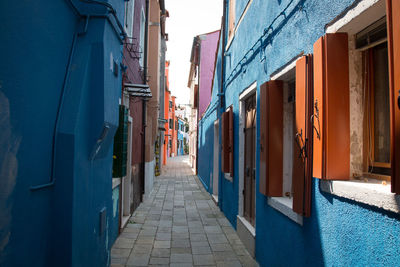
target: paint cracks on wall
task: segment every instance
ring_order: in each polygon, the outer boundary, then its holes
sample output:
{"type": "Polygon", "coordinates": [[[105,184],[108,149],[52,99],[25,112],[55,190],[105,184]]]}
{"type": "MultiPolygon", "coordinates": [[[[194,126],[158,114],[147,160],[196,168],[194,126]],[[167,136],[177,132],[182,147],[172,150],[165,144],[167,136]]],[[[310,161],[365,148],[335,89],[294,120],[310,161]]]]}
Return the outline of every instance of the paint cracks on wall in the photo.
{"type": "MultiPolygon", "coordinates": [[[[20,146],[21,138],[19,137],[13,136],[10,120],[10,110],[9,101],[5,94],[0,91],[0,129],[2,129],[0,132],[0,206],[0,254],[2,254],[9,241],[11,233],[10,231],[11,221],[12,220],[11,213],[13,202],[10,198],[14,190],[18,169],[18,163],[16,155],[20,146]]],[[[2,87],[1,80],[0,82],[0,90],[2,87]]]]}
{"type": "Polygon", "coordinates": [[[364,110],[363,99],[362,66],[362,56],[361,52],[355,50],[355,36],[351,35],[349,37],[349,67],[350,89],[350,174],[350,178],[354,175],[358,176],[362,174],[363,170],[363,118],[364,110]]]}

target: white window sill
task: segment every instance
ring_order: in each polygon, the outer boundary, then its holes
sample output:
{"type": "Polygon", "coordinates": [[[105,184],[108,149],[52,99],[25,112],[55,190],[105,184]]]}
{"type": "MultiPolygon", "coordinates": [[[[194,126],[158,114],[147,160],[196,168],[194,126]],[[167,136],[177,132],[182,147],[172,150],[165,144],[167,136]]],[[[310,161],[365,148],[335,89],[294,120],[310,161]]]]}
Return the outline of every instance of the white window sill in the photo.
{"type": "Polygon", "coordinates": [[[385,186],[380,180],[368,179],[368,182],[355,180],[347,181],[334,181],[320,180],[320,187],[321,191],[334,195],[379,208],[384,210],[393,212],[400,213],[400,196],[393,193],[391,193],[391,187],[389,182],[385,186]]]}
{"type": "Polygon", "coordinates": [[[293,211],[293,198],[283,197],[269,197],[268,200],[268,204],[275,209],[279,211],[292,220],[297,223],[301,225],[303,225],[303,216],[300,215],[293,211]]]}
{"type": "Polygon", "coordinates": [[[237,217],[240,221],[245,227],[254,238],[255,236],[255,229],[244,217],[237,215],[237,217]]]}
{"type": "Polygon", "coordinates": [[[230,175],[230,173],[224,173],[224,178],[229,181],[232,182],[233,182],[233,179],[230,175]]]}

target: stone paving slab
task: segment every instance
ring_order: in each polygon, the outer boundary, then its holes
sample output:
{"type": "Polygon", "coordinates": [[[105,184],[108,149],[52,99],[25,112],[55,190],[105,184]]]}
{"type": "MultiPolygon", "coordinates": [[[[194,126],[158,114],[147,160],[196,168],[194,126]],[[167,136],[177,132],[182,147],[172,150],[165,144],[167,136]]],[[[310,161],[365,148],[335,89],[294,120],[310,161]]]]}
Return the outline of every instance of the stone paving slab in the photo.
{"type": "Polygon", "coordinates": [[[259,266],[252,258],[223,214],[215,204],[189,166],[187,155],[168,159],[168,163],[163,170],[163,174],[156,178],[153,191],[147,199],[139,206],[130,219],[126,227],[116,241],[111,251],[111,266],[228,266],[259,266]]]}

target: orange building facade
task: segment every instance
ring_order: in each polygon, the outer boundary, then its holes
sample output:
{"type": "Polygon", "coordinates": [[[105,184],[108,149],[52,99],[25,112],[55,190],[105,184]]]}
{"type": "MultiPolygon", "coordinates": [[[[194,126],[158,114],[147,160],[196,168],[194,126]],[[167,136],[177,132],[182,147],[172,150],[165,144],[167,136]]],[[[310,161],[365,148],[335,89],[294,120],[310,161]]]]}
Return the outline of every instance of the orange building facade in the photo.
{"type": "Polygon", "coordinates": [[[177,126],[176,128],[177,120],[175,113],[176,108],[175,101],[176,97],[171,95],[171,91],[169,89],[169,66],[171,62],[167,61],[165,67],[165,78],[166,84],[165,88],[164,109],[164,118],[167,122],[165,124],[165,135],[163,153],[163,165],[166,165],[168,157],[174,157],[177,153],[177,126]]]}

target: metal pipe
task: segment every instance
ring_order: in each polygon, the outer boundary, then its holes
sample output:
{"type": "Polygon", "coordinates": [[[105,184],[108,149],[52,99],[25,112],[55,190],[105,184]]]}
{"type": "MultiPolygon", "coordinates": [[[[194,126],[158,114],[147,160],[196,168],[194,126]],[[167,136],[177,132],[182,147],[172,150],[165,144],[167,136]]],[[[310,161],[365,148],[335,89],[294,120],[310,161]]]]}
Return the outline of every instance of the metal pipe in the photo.
{"type": "MultiPolygon", "coordinates": [[[[78,26],[74,33],[71,47],[66,68],[66,73],[65,73],[58,106],[57,110],[56,117],[55,125],[53,131],[51,161],[50,181],[47,183],[29,187],[31,191],[35,191],[53,186],[56,180],[55,175],[55,169],[57,149],[57,140],[58,142],[57,133],[59,128],[59,124],[65,97],[66,85],[70,75],[71,66],[73,55],[75,50],[77,37],[86,34],[89,22],[91,15],[82,15],[72,0],[68,0],[70,7],[74,10],[75,14],[81,18],[85,17],[85,23],[83,32],[78,32],[78,26]]],[[[116,11],[110,4],[98,1],[92,0],[80,0],[80,1],[93,4],[98,4],[106,6],[110,11],[117,23],[120,28],[122,37],[126,35],[124,30],[121,24],[116,16],[116,11]]],[[[107,19],[112,26],[113,24],[110,20],[109,16],[103,15],[103,17],[107,19]]],[[[96,18],[96,15],[91,16],[96,18]]],[[[121,40],[121,37],[118,38],[121,40]]]]}
{"type": "Polygon", "coordinates": [[[72,0],[66,0],[69,4],[76,14],[77,15],[80,17],[83,15],[79,12],[79,10],[73,2],[72,0]]]}
{"type": "Polygon", "coordinates": [[[143,59],[144,65],[144,74],[143,72],[144,78],[144,83],[147,83],[147,76],[148,68],[147,70],[148,58],[148,37],[149,17],[149,0],[146,0],[146,5],[145,10],[146,8],[145,28],[144,53],[144,61],[143,59]]]}
{"type": "MultiPolygon", "coordinates": [[[[148,40],[148,33],[149,19],[148,21],[149,13],[149,0],[146,0],[145,7],[146,12],[145,25],[145,30],[144,51],[144,58],[143,63],[144,61],[143,83],[147,85],[147,68],[148,40]]],[[[145,157],[146,153],[145,149],[146,135],[146,100],[143,100],[142,105],[142,120],[143,130],[142,157],[142,162],[143,182],[142,195],[144,194],[145,172],[145,157]]]]}
{"type": "MultiPolygon", "coordinates": [[[[221,57],[222,55],[221,64],[221,77],[220,94],[220,99],[221,115],[224,110],[224,105],[225,103],[224,98],[225,94],[224,90],[225,70],[225,58],[224,54],[226,41],[226,30],[225,32],[226,26],[226,16],[227,0],[223,0],[223,6],[222,31],[222,50],[221,57]]],[[[222,176],[224,175],[221,171],[221,161],[219,161],[219,174],[218,176],[219,190],[218,194],[220,195],[219,200],[219,205],[221,210],[223,210],[223,187],[222,180],[223,182],[222,176]]],[[[222,130],[222,123],[219,123],[219,140],[222,140],[221,134],[222,130]]],[[[219,148],[218,150],[220,151],[220,146],[221,145],[217,144],[219,148]]]]}
{"type": "Polygon", "coordinates": [[[221,81],[220,90],[221,90],[219,94],[220,96],[220,107],[223,108],[224,108],[224,103],[223,98],[225,93],[224,90],[225,69],[225,54],[226,36],[225,26],[226,22],[226,14],[227,0],[224,0],[223,5],[223,9],[222,28],[222,48],[221,71],[221,81]]]}
{"type": "Polygon", "coordinates": [[[55,159],[57,152],[57,140],[58,142],[57,133],[59,128],[59,124],[63,106],[65,94],[66,85],[69,78],[72,60],[75,49],[77,37],[78,36],[77,29],[74,34],[70,51],[67,65],[62,87],[57,111],[56,116],[55,126],[53,132],[52,147],[51,168],[51,172],[50,181],[47,183],[30,187],[30,191],[35,191],[41,189],[53,186],[56,180],[55,175],[55,164],[56,160],[55,159]]]}

